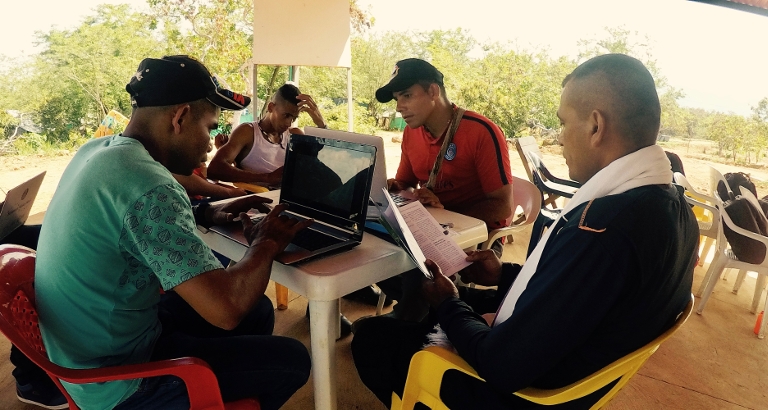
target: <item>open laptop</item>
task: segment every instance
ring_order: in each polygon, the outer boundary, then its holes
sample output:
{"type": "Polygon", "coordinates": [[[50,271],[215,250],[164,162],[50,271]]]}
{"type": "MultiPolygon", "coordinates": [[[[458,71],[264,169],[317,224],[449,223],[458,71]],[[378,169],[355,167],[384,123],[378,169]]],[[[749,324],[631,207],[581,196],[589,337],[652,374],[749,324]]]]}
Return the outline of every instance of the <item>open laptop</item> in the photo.
{"type": "MultiPolygon", "coordinates": [[[[383,139],[379,136],[327,129],[306,126],[303,131],[307,134],[324,138],[328,138],[374,146],[377,151],[376,158],[376,162],[371,190],[371,200],[378,205],[385,205],[387,202],[384,194],[381,189],[387,189],[387,175],[384,144],[383,139]]],[[[391,194],[392,198],[399,207],[416,199],[414,195],[407,191],[396,192],[391,194]]],[[[378,208],[371,203],[368,211],[369,219],[377,219],[378,215],[378,208]]]]}
{"type": "Polygon", "coordinates": [[[3,202],[0,202],[0,239],[3,239],[13,231],[25,223],[27,219],[46,172],[45,171],[13,188],[8,191],[3,202]]]}
{"type": "MultiPolygon", "coordinates": [[[[375,146],[308,135],[292,135],[287,146],[279,203],[287,203],[289,207],[284,214],[297,219],[313,218],[315,222],[309,227],[299,232],[286,249],[274,259],[279,262],[290,265],[329,253],[349,249],[360,244],[362,240],[377,151],[375,146]]],[[[247,245],[240,226],[225,225],[210,228],[215,231],[247,245]]]]}

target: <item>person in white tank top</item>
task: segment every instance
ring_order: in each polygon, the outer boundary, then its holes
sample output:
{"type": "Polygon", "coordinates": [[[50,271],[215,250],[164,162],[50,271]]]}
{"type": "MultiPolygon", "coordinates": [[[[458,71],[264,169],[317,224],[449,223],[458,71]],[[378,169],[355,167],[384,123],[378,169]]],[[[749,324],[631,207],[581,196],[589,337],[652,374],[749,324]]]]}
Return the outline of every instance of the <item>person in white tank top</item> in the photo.
{"type": "Polygon", "coordinates": [[[285,84],[273,95],[267,107],[267,115],[259,121],[240,124],[232,133],[226,143],[219,148],[208,167],[208,178],[231,182],[245,182],[270,187],[278,187],[281,181],[287,141],[291,134],[304,134],[301,130],[291,126],[301,112],[307,112],[317,127],[328,128],[316,104],[311,96],[301,93],[294,84],[285,84]]]}

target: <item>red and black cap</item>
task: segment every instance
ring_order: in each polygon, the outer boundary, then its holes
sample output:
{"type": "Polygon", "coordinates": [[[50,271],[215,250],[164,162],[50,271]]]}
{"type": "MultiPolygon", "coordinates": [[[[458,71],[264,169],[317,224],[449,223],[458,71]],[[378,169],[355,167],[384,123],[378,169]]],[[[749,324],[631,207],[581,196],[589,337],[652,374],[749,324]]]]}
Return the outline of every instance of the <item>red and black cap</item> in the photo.
{"type": "Polygon", "coordinates": [[[140,63],[137,71],[126,86],[126,90],[131,96],[132,104],[137,107],[162,106],[172,105],[195,101],[204,98],[224,110],[241,110],[250,104],[251,98],[220,87],[219,83],[202,63],[191,57],[184,55],[166,56],[160,59],[146,58],[140,63]]]}
{"type": "Polygon", "coordinates": [[[390,102],[393,98],[393,93],[407,89],[420,81],[426,81],[443,85],[443,74],[427,61],[415,58],[409,58],[397,62],[388,83],[376,91],[375,95],[377,100],[382,103],[390,102]]]}

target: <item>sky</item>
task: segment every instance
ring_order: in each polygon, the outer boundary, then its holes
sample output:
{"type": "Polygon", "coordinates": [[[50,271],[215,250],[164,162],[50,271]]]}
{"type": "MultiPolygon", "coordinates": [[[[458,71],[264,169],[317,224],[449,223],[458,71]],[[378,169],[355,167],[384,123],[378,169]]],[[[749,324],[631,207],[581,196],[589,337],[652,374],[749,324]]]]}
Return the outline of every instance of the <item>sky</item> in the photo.
{"type": "MultiPolygon", "coordinates": [[[[564,55],[576,58],[578,51],[577,40],[605,37],[605,27],[622,27],[650,38],[653,56],[670,85],[683,91],[686,96],[680,101],[682,105],[745,115],[763,98],[768,97],[768,47],[763,43],[768,37],[768,17],[682,0],[474,0],[470,2],[451,0],[357,0],[363,9],[368,9],[376,20],[372,32],[463,28],[481,42],[509,42],[528,50],[546,48],[552,57],[564,55]]],[[[0,54],[11,56],[32,55],[38,51],[33,46],[35,30],[46,31],[55,26],[60,29],[74,28],[101,3],[129,3],[136,9],[147,9],[146,0],[23,0],[6,2],[1,8],[7,17],[0,27],[0,54]]]]}

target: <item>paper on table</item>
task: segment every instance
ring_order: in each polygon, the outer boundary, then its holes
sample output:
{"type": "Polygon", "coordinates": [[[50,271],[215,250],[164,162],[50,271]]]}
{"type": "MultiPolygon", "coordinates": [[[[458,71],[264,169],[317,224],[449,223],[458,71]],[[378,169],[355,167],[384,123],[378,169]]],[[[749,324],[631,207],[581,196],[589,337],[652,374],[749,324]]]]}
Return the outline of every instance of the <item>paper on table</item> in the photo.
{"type": "Polygon", "coordinates": [[[451,235],[446,234],[444,229],[420,202],[414,201],[399,208],[400,213],[414,237],[425,257],[435,262],[441,269],[444,275],[451,276],[472,263],[465,261],[466,255],[451,235]]]}

